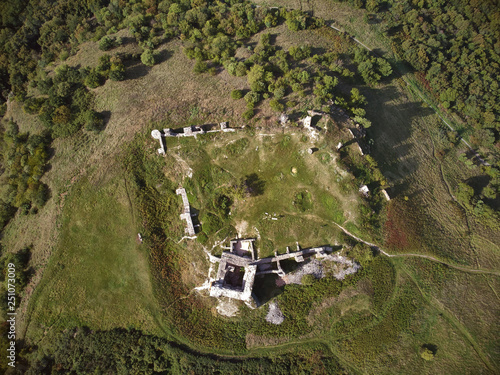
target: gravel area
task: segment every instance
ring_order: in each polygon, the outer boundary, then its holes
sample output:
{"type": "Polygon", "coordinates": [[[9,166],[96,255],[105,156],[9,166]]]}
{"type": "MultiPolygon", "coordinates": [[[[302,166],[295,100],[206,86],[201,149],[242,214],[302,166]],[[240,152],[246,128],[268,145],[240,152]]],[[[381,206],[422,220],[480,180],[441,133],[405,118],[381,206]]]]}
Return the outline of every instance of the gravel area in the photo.
{"type": "Polygon", "coordinates": [[[221,315],[228,317],[233,317],[237,315],[239,310],[238,306],[235,301],[228,298],[223,298],[219,299],[218,304],[216,308],[218,313],[221,315]]]}
{"type": "Polygon", "coordinates": [[[327,270],[332,272],[332,276],[339,280],[343,280],[347,275],[355,273],[362,267],[356,262],[338,254],[332,254],[320,259],[313,259],[306,264],[300,267],[295,271],[283,277],[284,282],[287,284],[301,284],[302,277],[305,275],[310,274],[318,279],[326,276],[327,270]]]}
{"type": "Polygon", "coordinates": [[[265,318],[267,322],[278,325],[284,322],[284,316],[282,312],[276,302],[271,302],[269,305],[269,311],[265,318]]]}

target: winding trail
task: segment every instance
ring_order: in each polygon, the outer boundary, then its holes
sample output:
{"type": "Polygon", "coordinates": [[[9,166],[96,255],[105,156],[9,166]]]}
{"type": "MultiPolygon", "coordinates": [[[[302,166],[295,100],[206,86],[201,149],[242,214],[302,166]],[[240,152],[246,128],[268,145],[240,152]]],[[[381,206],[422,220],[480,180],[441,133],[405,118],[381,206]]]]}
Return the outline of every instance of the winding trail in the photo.
{"type": "Polygon", "coordinates": [[[356,236],[340,225],[336,223],[333,223],[338,227],[346,234],[360,242],[364,243],[384,255],[391,258],[398,257],[418,257],[427,259],[447,266],[461,271],[473,273],[486,274],[491,274],[496,276],[500,276],[500,272],[492,270],[484,269],[478,269],[466,267],[458,266],[445,262],[434,257],[428,255],[411,253],[401,254],[390,254],[385,251],[375,244],[371,243],[360,238],[356,236]]]}

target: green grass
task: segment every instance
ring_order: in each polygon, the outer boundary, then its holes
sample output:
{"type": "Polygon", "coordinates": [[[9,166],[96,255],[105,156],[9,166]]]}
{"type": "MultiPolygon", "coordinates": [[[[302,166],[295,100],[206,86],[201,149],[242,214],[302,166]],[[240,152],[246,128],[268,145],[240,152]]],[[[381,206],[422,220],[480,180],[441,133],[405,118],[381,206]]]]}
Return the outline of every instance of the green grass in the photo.
{"type": "MultiPolygon", "coordinates": [[[[233,198],[229,223],[240,230],[240,235],[262,238],[259,242],[259,253],[261,257],[272,255],[274,251],[283,252],[286,246],[293,246],[297,241],[304,247],[335,243],[338,232],[332,221],[342,224],[346,220],[343,214],[344,196],[333,173],[332,165],[325,166],[315,157],[307,153],[300,141],[300,135],[289,134],[249,138],[238,132],[230,135],[225,134],[212,137],[210,142],[204,142],[201,136],[198,141],[185,139],[174,151],[196,170],[192,178],[177,183],[185,185],[192,203],[200,212],[201,218],[205,217],[207,211],[215,212],[212,207],[213,195],[219,192],[229,194],[234,185],[246,181],[249,190],[242,196],[233,198]]],[[[357,198],[350,190],[350,209],[356,212],[357,198]]]]}
{"type": "MultiPolygon", "coordinates": [[[[246,78],[194,75],[189,71],[192,63],[182,54],[178,40],[161,47],[170,54],[166,61],[150,69],[133,68],[133,78],[122,82],[109,82],[96,90],[98,110],[111,112],[110,120],[102,135],[80,134],[77,140],[56,140],[52,169],[46,176],[54,196],[38,217],[17,217],[6,231],[3,241],[7,249],[34,242],[34,265],[42,265],[53,243],[57,243],[43,277],[29,302],[27,339],[35,343],[49,339],[51,331],[81,324],[92,328],[135,327],[160,334],[164,317],[176,313],[187,325],[177,332],[184,343],[211,352],[244,353],[249,335],[259,336],[250,352],[275,357],[291,347],[312,347],[321,341],[349,367],[360,373],[470,373],[487,371],[466,335],[467,331],[491,363],[498,363],[495,350],[495,305],[498,280],[454,271],[451,277],[425,272],[427,265],[384,261],[372,269],[353,287],[357,295],[346,298],[321,311],[314,327],[307,324],[313,310],[331,297],[299,288],[292,292],[308,298],[301,306],[292,297],[287,307],[292,314],[295,307],[302,310],[294,322],[306,330],[290,339],[279,327],[259,331],[266,311],[243,309],[243,315],[231,321],[213,314],[216,302],[210,298],[192,296],[185,305],[175,301],[160,314],[148,276],[147,250],[134,241],[139,226],[134,220],[122,179],[116,176],[117,165],[108,161],[137,133],[146,134],[138,146],[153,159],[158,144],[147,135],[152,127],[180,127],[187,123],[197,124],[229,120],[236,126],[241,125],[240,115],[245,109],[243,101],[228,100],[230,88],[246,89],[246,78]],[[436,360],[425,363],[420,357],[421,344],[438,344],[436,360]],[[271,343],[277,331],[283,341],[271,343]],[[335,331],[329,323],[338,318],[335,331]],[[381,336],[388,339],[380,345],[381,336]]],[[[275,249],[280,252],[297,241],[303,246],[330,244],[343,237],[331,221],[343,224],[350,231],[366,239],[357,219],[358,194],[352,194],[352,187],[334,170],[335,162],[328,158],[324,149],[312,156],[302,152],[311,146],[303,136],[258,136],[270,132],[265,124],[263,129],[248,128],[244,132],[187,139],[168,139],[168,154],[175,151],[195,172],[192,189],[188,191],[190,202],[201,212],[206,209],[211,193],[234,178],[256,173],[264,183],[264,194],[236,202],[229,224],[238,225],[247,221],[246,235],[262,237],[257,243],[261,256],[271,255],[275,249]],[[310,194],[304,211],[293,206],[298,194],[310,194]],[[278,220],[265,219],[265,212],[277,214],[278,220]]],[[[397,82],[388,82],[375,89],[361,89],[368,100],[368,118],[374,123],[368,135],[375,140],[371,151],[391,185],[390,196],[402,206],[404,221],[414,214],[421,238],[427,238],[414,251],[434,254],[476,267],[498,267],[498,234],[465,216],[459,208],[449,203],[451,196],[446,185],[479,174],[478,170],[465,168],[455,160],[464,149],[452,147],[440,135],[439,121],[397,82]],[[436,158],[433,149],[447,149],[443,159],[436,158]]],[[[175,214],[170,217],[176,223],[167,250],[181,256],[179,284],[190,288],[203,282],[208,266],[199,243],[186,241],[172,245],[180,239],[183,225],[175,214]]],[[[317,13],[326,12],[339,21],[353,16],[351,25],[366,45],[380,47],[370,27],[359,22],[358,12],[343,5],[316,1],[307,3],[317,13]]],[[[161,173],[176,184],[189,184],[175,158],[168,156],[148,165],[145,174],[161,173]]],[[[276,28],[277,40],[284,47],[310,41],[319,46],[331,43],[313,30],[292,34],[284,27],[276,28]]],[[[92,64],[98,54],[93,43],[84,44],[82,53],[67,60],[71,64],[92,64]]],[[[17,109],[16,119],[23,130],[38,131],[41,126],[17,109]]],[[[258,106],[262,117],[269,115],[266,104],[258,106]]],[[[288,7],[298,6],[299,1],[286,1],[288,7]]],[[[265,286],[273,285],[274,280],[263,280],[265,286]]]]}
{"type": "Polygon", "coordinates": [[[159,310],[153,297],[147,261],[147,249],[137,241],[137,228],[134,217],[134,210],[130,203],[124,180],[120,176],[115,176],[103,185],[97,186],[84,179],[72,188],[71,196],[67,201],[61,221],[62,228],[59,243],[47,268],[44,278],[30,301],[30,318],[27,335],[33,339],[42,339],[47,330],[85,325],[95,329],[108,329],[118,327],[133,327],[156,333],[161,333],[155,320],[159,310]]]}

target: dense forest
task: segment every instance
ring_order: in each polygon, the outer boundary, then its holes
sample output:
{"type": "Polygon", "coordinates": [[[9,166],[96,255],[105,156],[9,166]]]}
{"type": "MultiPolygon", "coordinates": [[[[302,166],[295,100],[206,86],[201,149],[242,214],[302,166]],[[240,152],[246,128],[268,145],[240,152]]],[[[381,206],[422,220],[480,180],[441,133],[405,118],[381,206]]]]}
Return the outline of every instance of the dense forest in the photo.
{"type": "Polygon", "coordinates": [[[344,373],[343,369],[334,358],[323,355],[324,350],[320,347],[298,351],[294,356],[286,355],[270,358],[253,358],[227,359],[223,357],[210,356],[187,350],[169,341],[134,330],[91,331],[83,328],[63,332],[57,341],[50,344],[42,351],[34,349],[28,356],[33,357],[31,366],[26,373],[35,375],[46,374],[172,374],[254,374],[259,372],[269,374],[329,374],[344,373]]]}
{"type": "Polygon", "coordinates": [[[392,48],[396,55],[410,64],[421,83],[433,96],[443,109],[452,109],[464,121],[475,129],[473,143],[488,147],[498,142],[498,132],[500,128],[500,90],[498,80],[500,69],[500,9],[496,0],[463,0],[450,2],[441,0],[413,1],[349,0],[352,5],[365,8],[370,12],[377,13],[384,17],[386,34],[392,39],[392,48]]]}
{"type": "MultiPolygon", "coordinates": [[[[461,0],[457,1],[431,0],[422,1],[408,0],[397,1],[365,0],[334,1],[348,3],[354,7],[366,9],[373,16],[365,18],[369,22],[383,21],[384,35],[390,39],[394,54],[411,68],[420,86],[441,111],[451,117],[458,116],[458,120],[463,126],[472,146],[480,151],[481,155],[486,158],[487,163],[480,165],[488,183],[479,185],[469,181],[463,181],[456,191],[457,198],[470,212],[479,217],[495,220],[494,210],[500,209],[500,159],[499,155],[500,141],[500,88],[498,78],[500,74],[500,9],[496,0],[461,0]]],[[[460,140],[455,134],[449,133],[450,142],[457,144],[460,140]]]]}

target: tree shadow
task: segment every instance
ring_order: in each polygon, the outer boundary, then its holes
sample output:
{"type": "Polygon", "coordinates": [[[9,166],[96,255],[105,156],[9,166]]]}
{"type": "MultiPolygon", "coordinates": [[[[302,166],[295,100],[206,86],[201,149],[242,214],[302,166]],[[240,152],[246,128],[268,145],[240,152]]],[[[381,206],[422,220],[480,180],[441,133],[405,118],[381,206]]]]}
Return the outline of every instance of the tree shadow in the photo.
{"type": "Polygon", "coordinates": [[[160,63],[164,62],[173,56],[173,52],[169,50],[165,49],[163,49],[158,52],[155,58],[157,64],[160,63]]]}
{"type": "Polygon", "coordinates": [[[491,177],[487,175],[482,175],[478,176],[475,176],[470,178],[466,180],[466,183],[474,189],[474,194],[476,195],[480,195],[483,189],[487,186],[491,179],[491,177]]]}
{"type": "Polygon", "coordinates": [[[101,127],[97,130],[101,131],[105,130],[109,122],[111,115],[111,111],[107,111],[107,110],[99,113],[103,121],[101,127]]]}
{"type": "Polygon", "coordinates": [[[311,56],[318,55],[322,55],[326,53],[327,51],[326,49],[322,47],[318,47],[310,46],[311,48],[311,56]]]}
{"type": "MultiPolygon", "coordinates": [[[[376,48],[372,50],[372,53],[378,57],[384,57],[385,54],[386,56],[386,54],[383,50],[379,48],[376,48]]],[[[392,66],[392,63],[391,64],[392,66]]]]}
{"type": "Polygon", "coordinates": [[[125,64],[126,68],[125,73],[125,80],[132,80],[140,78],[146,76],[149,72],[150,70],[151,69],[140,62],[134,61],[129,64],[125,64]]]}
{"type": "Polygon", "coordinates": [[[409,142],[414,131],[414,119],[434,115],[433,109],[428,107],[423,107],[421,102],[408,102],[398,103],[396,102],[402,94],[399,90],[391,86],[387,86],[382,88],[361,88],[362,94],[366,96],[368,103],[366,107],[366,117],[372,121],[372,126],[367,129],[367,133],[374,142],[371,148],[373,156],[378,163],[381,170],[384,175],[388,172],[395,173],[401,177],[413,173],[418,167],[418,161],[408,157],[412,152],[415,146],[413,142],[409,142]],[[400,162],[404,159],[404,163],[400,162]]]}
{"type": "Polygon", "coordinates": [[[245,182],[246,192],[251,196],[258,196],[263,194],[264,193],[265,181],[262,180],[256,173],[252,173],[252,174],[245,176],[245,182]]]}
{"type": "Polygon", "coordinates": [[[434,355],[436,354],[438,349],[437,345],[433,344],[425,344],[421,346],[423,347],[422,348],[430,350],[434,355]]]}
{"type": "Polygon", "coordinates": [[[126,36],[122,37],[121,36],[122,44],[120,45],[124,46],[129,44],[137,42],[135,41],[137,40],[133,37],[126,36]]]}

